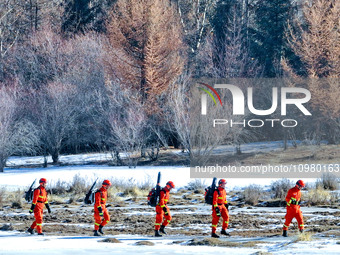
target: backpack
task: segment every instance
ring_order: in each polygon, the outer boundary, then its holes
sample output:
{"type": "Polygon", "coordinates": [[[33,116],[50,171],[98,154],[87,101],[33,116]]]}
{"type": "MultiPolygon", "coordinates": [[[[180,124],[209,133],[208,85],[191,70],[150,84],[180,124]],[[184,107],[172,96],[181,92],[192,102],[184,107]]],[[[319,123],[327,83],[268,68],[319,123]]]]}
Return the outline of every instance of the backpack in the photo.
{"type": "Polygon", "coordinates": [[[95,199],[95,194],[97,190],[89,190],[89,191],[86,195],[84,201],[84,203],[89,205],[94,203],[95,199]]]}
{"type": "Polygon", "coordinates": [[[147,197],[148,201],[148,205],[153,206],[151,207],[156,207],[157,203],[158,203],[158,199],[157,192],[156,188],[152,188],[147,197]]]}
{"type": "Polygon", "coordinates": [[[212,205],[213,203],[213,199],[214,191],[216,190],[220,196],[220,193],[218,189],[214,188],[211,186],[210,186],[205,189],[205,193],[204,197],[205,199],[205,203],[210,204],[208,205],[212,205]]]}
{"type": "Polygon", "coordinates": [[[157,183],[156,187],[151,189],[147,197],[148,202],[148,206],[149,205],[153,207],[156,207],[157,203],[158,204],[160,192],[161,190],[160,182],[161,176],[161,172],[159,172],[158,175],[157,179],[157,183]]]}
{"type": "Polygon", "coordinates": [[[36,181],[36,179],[35,179],[29,188],[28,191],[25,192],[25,200],[29,203],[31,203],[33,199],[34,190],[33,187],[36,181]]]}

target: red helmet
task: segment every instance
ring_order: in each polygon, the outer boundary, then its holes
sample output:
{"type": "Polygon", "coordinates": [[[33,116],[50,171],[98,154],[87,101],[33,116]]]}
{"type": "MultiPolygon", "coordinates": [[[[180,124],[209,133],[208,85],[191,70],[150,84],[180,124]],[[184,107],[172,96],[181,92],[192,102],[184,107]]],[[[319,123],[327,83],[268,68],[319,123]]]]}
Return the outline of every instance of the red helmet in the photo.
{"type": "Polygon", "coordinates": [[[218,183],[219,185],[219,186],[223,184],[226,184],[228,182],[224,179],[220,179],[218,183]]]}
{"type": "Polygon", "coordinates": [[[301,180],[299,180],[296,182],[296,186],[297,185],[300,187],[305,187],[305,183],[301,180]]]}
{"type": "Polygon", "coordinates": [[[46,178],[41,178],[39,181],[39,183],[47,183],[47,182],[46,178]]]}
{"type": "Polygon", "coordinates": [[[168,181],[166,184],[167,187],[168,185],[168,188],[175,188],[175,186],[173,182],[172,181],[168,181]]]}
{"type": "Polygon", "coordinates": [[[104,180],[102,184],[103,185],[111,186],[111,182],[108,180],[104,180]]]}

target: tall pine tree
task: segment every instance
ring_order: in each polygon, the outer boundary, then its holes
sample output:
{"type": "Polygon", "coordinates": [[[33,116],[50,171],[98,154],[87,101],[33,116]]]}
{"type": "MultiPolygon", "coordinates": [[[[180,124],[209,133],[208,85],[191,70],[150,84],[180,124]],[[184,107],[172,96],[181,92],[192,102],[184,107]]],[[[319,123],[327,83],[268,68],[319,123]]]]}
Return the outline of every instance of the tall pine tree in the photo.
{"type": "Polygon", "coordinates": [[[278,77],[281,73],[280,60],[287,50],[287,46],[284,39],[284,33],[290,19],[292,9],[291,0],[259,0],[254,7],[254,23],[251,32],[251,42],[252,54],[259,62],[263,69],[263,75],[266,77],[278,77]]]}

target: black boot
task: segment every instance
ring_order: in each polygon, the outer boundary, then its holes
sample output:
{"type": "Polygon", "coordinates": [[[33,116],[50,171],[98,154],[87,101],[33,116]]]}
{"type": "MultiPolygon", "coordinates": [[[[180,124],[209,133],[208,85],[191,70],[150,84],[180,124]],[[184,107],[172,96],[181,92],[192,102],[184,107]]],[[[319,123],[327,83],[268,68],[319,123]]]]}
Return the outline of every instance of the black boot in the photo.
{"type": "Polygon", "coordinates": [[[225,231],[227,230],[223,229],[221,231],[221,235],[224,235],[229,236],[231,235],[227,232],[225,231]]]}
{"type": "Polygon", "coordinates": [[[287,230],[283,230],[283,232],[282,236],[287,237],[288,237],[287,230]]]}
{"type": "Polygon", "coordinates": [[[302,233],[304,232],[304,229],[300,229],[299,232],[302,233]]]}
{"type": "Polygon", "coordinates": [[[31,228],[28,228],[27,232],[33,235],[34,234],[34,230],[30,227],[31,228]]]}
{"type": "Polygon", "coordinates": [[[165,231],[165,226],[163,225],[161,225],[160,232],[166,235],[167,233],[165,231]]]}
{"type": "Polygon", "coordinates": [[[162,237],[162,236],[159,232],[159,230],[155,230],[155,237],[162,237]]]}
{"type": "Polygon", "coordinates": [[[104,233],[102,229],[103,229],[103,226],[101,225],[100,224],[98,232],[103,235],[104,235],[104,233]]]}
{"type": "Polygon", "coordinates": [[[40,235],[44,236],[44,233],[38,233],[38,235],[40,235]]]}
{"type": "Polygon", "coordinates": [[[94,236],[100,236],[100,235],[97,230],[94,230],[94,236]]]}
{"type": "Polygon", "coordinates": [[[219,237],[216,233],[212,233],[211,236],[211,237],[215,238],[219,238],[219,237]]]}

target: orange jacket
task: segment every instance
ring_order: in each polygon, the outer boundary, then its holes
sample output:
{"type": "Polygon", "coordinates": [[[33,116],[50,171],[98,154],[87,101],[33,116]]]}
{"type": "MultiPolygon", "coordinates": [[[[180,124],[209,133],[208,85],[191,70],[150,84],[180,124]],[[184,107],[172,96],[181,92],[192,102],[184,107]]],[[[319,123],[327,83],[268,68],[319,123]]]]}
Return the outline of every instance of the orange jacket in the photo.
{"type": "Polygon", "coordinates": [[[101,187],[95,194],[95,203],[94,207],[96,208],[101,207],[105,208],[106,203],[107,199],[107,190],[103,187],[101,187]]]}
{"type": "Polygon", "coordinates": [[[169,199],[170,195],[170,193],[168,189],[164,188],[160,191],[160,196],[159,205],[162,207],[164,207],[167,203],[169,199]]]}
{"type": "Polygon", "coordinates": [[[42,207],[46,204],[48,204],[47,196],[47,192],[45,188],[42,186],[40,186],[34,190],[33,199],[32,203],[40,208],[44,208],[42,207]]]}
{"type": "Polygon", "coordinates": [[[301,196],[301,191],[296,187],[292,187],[287,193],[286,200],[287,204],[287,208],[295,208],[299,207],[298,203],[300,202],[301,196]]]}
{"type": "Polygon", "coordinates": [[[224,188],[220,187],[218,187],[217,190],[214,191],[213,198],[213,207],[217,207],[218,205],[227,204],[227,197],[226,199],[227,194],[224,188]]]}

